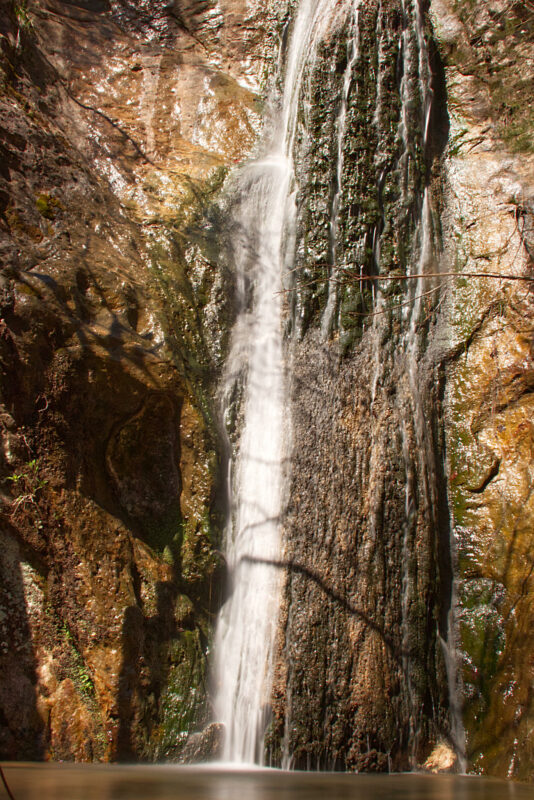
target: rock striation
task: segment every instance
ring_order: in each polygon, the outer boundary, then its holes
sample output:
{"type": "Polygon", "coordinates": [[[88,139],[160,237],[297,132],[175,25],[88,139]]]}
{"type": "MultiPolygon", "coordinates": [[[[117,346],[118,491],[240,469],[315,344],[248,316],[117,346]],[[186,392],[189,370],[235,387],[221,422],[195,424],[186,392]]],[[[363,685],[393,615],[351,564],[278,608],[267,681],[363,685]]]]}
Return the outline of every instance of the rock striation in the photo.
{"type": "Polygon", "coordinates": [[[356,7],[345,3],[345,15],[334,20],[308,78],[307,116],[302,120],[297,159],[298,202],[294,282],[289,298],[292,454],[285,525],[286,550],[281,564],[287,571],[275,684],[271,745],[272,759],[298,768],[379,771],[412,769],[423,763],[438,740],[452,736],[449,714],[447,661],[451,571],[442,417],[443,371],[433,343],[441,334],[436,280],[438,244],[435,232],[440,163],[447,138],[443,77],[419,3],[369,2],[356,7]],[[330,112],[346,105],[346,116],[330,112]]]}

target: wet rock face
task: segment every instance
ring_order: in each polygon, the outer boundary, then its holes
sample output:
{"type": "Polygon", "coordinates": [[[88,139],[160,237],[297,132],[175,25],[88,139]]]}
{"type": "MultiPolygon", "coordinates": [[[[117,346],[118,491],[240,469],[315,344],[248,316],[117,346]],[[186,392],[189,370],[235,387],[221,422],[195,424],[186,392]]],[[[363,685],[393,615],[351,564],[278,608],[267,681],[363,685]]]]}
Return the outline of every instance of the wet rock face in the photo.
{"type": "Polygon", "coordinates": [[[329,97],[341,107],[348,24],[330,35],[310,76],[310,96],[296,152],[299,198],[296,252],[297,273],[288,327],[299,340],[290,346],[293,452],[286,522],[287,548],[280,565],[287,573],[273,700],[273,723],[268,745],[272,760],[307,767],[378,769],[431,765],[443,739],[453,744],[471,770],[532,780],[530,673],[532,482],[531,466],[532,296],[529,283],[477,278],[478,273],[532,275],[532,135],[525,132],[529,111],[518,99],[531,76],[532,31],[520,6],[431,4],[440,57],[426,29],[428,59],[432,70],[432,107],[426,144],[418,121],[425,94],[410,94],[419,83],[403,61],[409,115],[403,118],[403,80],[390,63],[396,40],[408,23],[395,4],[382,4],[380,13],[370,2],[360,12],[361,51],[347,105],[347,128],[342,150],[336,150],[339,124],[327,111],[329,97]],[[444,275],[438,282],[426,280],[411,290],[401,280],[368,290],[356,277],[424,272],[444,275]],[[325,320],[334,274],[337,295],[331,311],[333,342],[325,344],[325,320]],[[511,92],[505,100],[487,68],[493,57],[511,92]],[[341,185],[338,226],[331,226],[333,200],[341,185]],[[410,147],[406,156],[399,119],[408,120],[410,147]],[[424,223],[425,193],[431,207],[431,224],[424,223]],[[343,152],[341,177],[334,164],[343,152]],[[425,227],[433,244],[425,246],[425,227]]]}
{"type": "MultiPolygon", "coordinates": [[[[438,611],[448,602],[444,576],[447,563],[439,563],[439,529],[434,528],[422,485],[429,463],[416,456],[419,444],[410,406],[410,389],[400,368],[393,369],[385,391],[373,400],[367,378],[374,366],[366,350],[340,362],[336,352],[324,352],[316,338],[309,336],[296,349],[292,401],[294,410],[293,439],[297,444],[287,516],[288,543],[283,564],[288,573],[280,639],[281,659],[275,684],[274,727],[296,767],[382,771],[406,768],[425,759],[430,743],[448,734],[446,674],[439,636],[446,633],[438,611]],[[314,346],[313,369],[308,355],[314,346]]],[[[433,414],[432,401],[440,402],[429,386],[426,413],[433,414]]],[[[437,453],[440,447],[431,429],[428,434],[437,453]]]]}
{"type": "Polygon", "coordinates": [[[438,741],[451,736],[446,663],[451,576],[447,498],[443,466],[444,445],[441,425],[443,376],[435,344],[441,334],[435,309],[437,294],[431,278],[417,284],[401,280],[405,274],[434,271],[436,247],[431,209],[436,206],[439,145],[446,137],[446,119],[441,108],[432,109],[426,123],[433,136],[425,142],[425,98],[431,91],[440,96],[439,74],[430,74],[433,54],[428,26],[418,27],[418,4],[363,4],[357,22],[359,57],[352,57],[350,9],[328,33],[307,76],[310,93],[305,99],[296,155],[298,188],[295,283],[290,302],[288,358],[291,405],[291,461],[285,525],[286,549],[280,564],[287,576],[278,647],[269,753],[274,763],[286,762],[298,768],[380,771],[409,769],[422,764],[438,741]],[[343,91],[346,95],[345,131],[341,131],[343,91]],[[380,285],[371,279],[379,273],[390,279],[380,285]]]}
{"type": "Polygon", "coordinates": [[[268,752],[272,761],[304,768],[403,769],[429,763],[446,739],[474,771],[532,779],[532,751],[527,732],[531,717],[528,666],[531,595],[531,337],[532,300],[529,284],[477,278],[450,279],[447,273],[530,274],[532,247],[532,136],[523,134],[529,112],[519,100],[530,70],[531,32],[522,9],[513,5],[514,25],[503,20],[510,10],[498,4],[430,4],[440,53],[425,22],[426,55],[432,76],[425,76],[420,37],[415,37],[416,5],[405,15],[396,3],[364,4],[358,20],[360,56],[353,62],[342,147],[338,144],[346,69],[350,59],[349,18],[330,31],[309,74],[296,152],[298,189],[294,290],[290,294],[288,329],[297,340],[288,345],[292,417],[292,451],[286,520],[286,551],[279,564],[287,576],[280,630],[268,752]],[[511,86],[506,101],[487,69],[490,57],[511,86]],[[427,77],[432,99],[428,121],[421,125],[427,77]],[[401,281],[400,275],[426,272],[430,277],[416,284],[401,281]],[[387,274],[388,283],[357,280],[387,274]]]}
{"type": "MultiPolygon", "coordinates": [[[[287,547],[279,562],[286,575],[268,745],[272,764],[365,770],[450,767],[450,751],[441,739],[461,745],[449,707],[455,676],[445,668],[455,644],[461,652],[468,763],[475,771],[532,780],[532,569],[532,294],[523,285],[470,279],[407,286],[402,277],[422,261],[424,194],[431,199],[432,245],[426,271],[517,272],[528,268],[532,246],[532,151],[528,61],[533,52],[524,3],[430,3],[438,54],[427,21],[423,27],[432,75],[421,75],[414,3],[369,0],[359,9],[360,51],[348,91],[342,169],[337,173],[340,116],[349,51],[349,4],[343,5],[308,75],[295,153],[298,186],[295,289],[288,301],[288,362],[291,366],[292,462],[285,521],[287,547]],[[343,270],[326,336],[320,331],[337,267],[343,270]],[[426,79],[433,97],[426,142],[422,114],[426,79]],[[390,275],[379,302],[376,285],[354,281],[378,273],[390,275]],[[447,618],[457,588],[459,642],[447,618]],[[338,226],[330,225],[334,200],[339,203],[338,226]],[[451,528],[457,563],[450,565],[451,528]],[[416,297],[428,291],[414,316],[416,297]]],[[[220,517],[216,499],[219,453],[213,396],[233,315],[231,272],[222,267],[219,252],[225,212],[215,203],[229,169],[251,151],[261,125],[260,85],[271,74],[277,38],[290,11],[288,3],[124,3],[120,0],[34,0],[26,4],[0,1],[0,480],[0,757],[73,759],[206,758],[220,750],[221,727],[208,724],[206,656],[222,580],[219,557],[220,517]]]]}
{"type": "Polygon", "coordinates": [[[0,4],[0,227],[1,499],[0,674],[0,757],[92,760],[178,757],[189,733],[206,723],[206,657],[211,623],[220,595],[219,517],[214,505],[218,471],[218,448],[212,397],[231,315],[231,277],[217,269],[213,234],[219,222],[211,204],[222,184],[227,165],[245,154],[254,140],[259,119],[253,90],[271,55],[268,49],[282,11],[243,7],[239,2],[213,6],[58,1],[0,4]],[[253,27],[262,18],[271,32],[260,45],[253,27]]]}
{"type": "Polygon", "coordinates": [[[462,663],[464,710],[468,764],[475,771],[524,780],[533,780],[531,671],[532,591],[531,559],[534,512],[532,496],[532,331],[533,299],[530,283],[475,279],[467,273],[532,275],[534,212],[534,172],[531,103],[525,103],[523,93],[532,80],[533,29],[531,11],[523,4],[492,2],[452,4],[440,1],[431,4],[433,21],[446,69],[451,125],[444,217],[445,265],[467,276],[456,282],[450,296],[450,357],[448,369],[446,407],[448,463],[457,560],[459,635],[458,649],[462,663]]]}
{"type": "Polygon", "coordinates": [[[182,757],[184,763],[203,763],[221,759],[223,754],[223,742],[224,730],[222,725],[218,723],[211,723],[200,733],[195,734],[190,737],[183,752],[182,757]]]}

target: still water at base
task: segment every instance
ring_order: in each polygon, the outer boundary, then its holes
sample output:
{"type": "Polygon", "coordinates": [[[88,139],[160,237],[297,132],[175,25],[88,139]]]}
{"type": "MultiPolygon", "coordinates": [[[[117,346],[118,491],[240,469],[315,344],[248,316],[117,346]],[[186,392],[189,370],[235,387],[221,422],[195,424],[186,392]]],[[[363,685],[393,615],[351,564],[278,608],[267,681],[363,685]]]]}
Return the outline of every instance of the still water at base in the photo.
{"type": "Polygon", "coordinates": [[[239,770],[210,767],[204,769],[187,767],[48,764],[11,764],[3,764],[6,776],[16,800],[160,800],[443,800],[534,800],[534,787],[475,777],[412,774],[390,775],[360,775],[337,773],[288,772],[273,770],[239,770]]]}

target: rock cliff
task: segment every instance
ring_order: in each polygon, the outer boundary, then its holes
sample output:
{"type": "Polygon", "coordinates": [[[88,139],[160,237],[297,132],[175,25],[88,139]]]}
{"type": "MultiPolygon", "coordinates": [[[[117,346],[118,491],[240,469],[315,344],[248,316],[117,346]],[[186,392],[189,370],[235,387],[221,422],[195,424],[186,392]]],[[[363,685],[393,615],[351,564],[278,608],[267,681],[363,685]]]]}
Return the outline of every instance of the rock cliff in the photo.
{"type": "MultiPolygon", "coordinates": [[[[367,0],[340,3],[305,77],[295,149],[297,219],[285,313],[292,435],[280,569],[285,579],[267,750],[273,764],[358,770],[407,769],[433,763],[431,751],[448,743],[472,771],[533,780],[532,726],[533,576],[532,282],[498,276],[532,277],[534,186],[531,92],[534,29],[531,3],[367,0]]],[[[224,582],[222,539],[226,458],[220,435],[217,389],[235,309],[226,176],[255,147],[280,45],[282,62],[292,3],[236,0],[129,2],[125,0],[0,0],[0,435],[0,540],[0,758],[106,760],[203,758],[218,748],[221,733],[215,724],[188,740],[211,720],[206,659],[224,582]]]]}
{"type": "Polygon", "coordinates": [[[534,522],[533,479],[533,348],[534,158],[532,105],[529,100],[534,54],[534,22],[532,4],[488,2],[473,4],[436,1],[431,3],[431,15],[446,71],[451,128],[445,173],[443,226],[444,270],[466,275],[448,284],[449,349],[446,355],[446,428],[451,507],[455,546],[461,677],[468,764],[474,771],[527,780],[534,778],[532,737],[531,663],[533,594],[532,557],[534,522]],[[474,278],[476,273],[530,277],[530,282],[474,278]]]}
{"type": "Polygon", "coordinates": [[[209,211],[229,165],[247,154],[258,130],[260,101],[257,92],[279,19],[244,3],[143,4],[53,1],[1,3],[0,103],[1,365],[2,502],[0,751],[3,758],[130,759],[176,756],[186,733],[207,721],[206,657],[221,584],[220,532],[221,508],[215,504],[221,467],[213,395],[231,317],[232,277],[214,266],[217,214],[209,211]]]}

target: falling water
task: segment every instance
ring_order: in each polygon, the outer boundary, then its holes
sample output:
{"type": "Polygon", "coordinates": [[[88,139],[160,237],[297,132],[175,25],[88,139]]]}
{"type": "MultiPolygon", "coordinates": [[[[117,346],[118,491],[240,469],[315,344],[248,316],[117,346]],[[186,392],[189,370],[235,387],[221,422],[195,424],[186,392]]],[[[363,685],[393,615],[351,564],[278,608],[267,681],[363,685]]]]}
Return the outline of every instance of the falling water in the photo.
{"type": "MultiPolygon", "coordinates": [[[[301,0],[293,23],[287,54],[280,59],[285,75],[282,96],[266,127],[266,141],[261,156],[240,170],[234,182],[231,257],[236,271],[240,306],[223,385],[223,408],[228,419],[239,417],[240,434],[231,459],[229,487],[231,511],[226,533],[226,552],[230,578],[229,595],[219,617],[215,639],[215,717],[225,725],[225,761],[263,764],[265,732],[270,721],[274,649],[281,584],[281,519],[284,509],[285,464],[289,451],[290,428],[282,330],[284,269],[293,266],[284,256],[295,251],[298,188],[293,167],[293,153],[304,74],[315,62],[317,45],[340,9],[350,12],[346,62],[336,122],[337,149],[329,211],[329,259],[331,270],[326,308],[322,320],[323,337],[330,333],[337,305],[338,216],[343,194],[343,159],[353,71],[360,57],[359,0],[301,0]]],[[[402,312],[404,322],[401,343],[411,400],[406,406],[402,435],[406,470],[405,525],[402,549],[402,619],[403,669],[408,707],[411,764],[416,764],[421,716],[411,678],[416,666],[409,651],[410,617],[414,591],[410,572],[414,534],[417,486],[421,483],[426,509],[436,508],[436,479],[419,384],[420,326],[428,277],[414,277],[435,271],[431,197],[428,187],[417,189],[418,219],[407,289],[411,302],[402,312]],[[415,436],[418,454],[416,464],[410,449],[411,430],[415,436]]],[[[413,96],[418,92],[421,99],[421,120],[415,120],[418,142],[427,147],[432,103],[431,72],[423,25],[423,15],[418,0],[403,0],[404,25],[398,45],[402,62],[401,111],[398,131],[401,208],[411,206],[413,193],[410,174],[415,157],[413,96]]],[[[378,315],[373,323],[374,368],[370,383],[374,407],[382,368],[381,349],[382,318],[378,315]]],[[[381,231],[376,227],[372,244],[375,266],[380,271],[381,231]]],[[[455,686],[451,631],[446,655],[450,687],[455,686]]],[[[288,736],[283,745],[285,766],[292,762],[288,736]]],[[[375,295],[375,309],[382,310],[383,299],[380,290],[375,295]]],[[[370,545],[379,529],[372,514],[370,545]]],[[[461,729],[452,719],[453,735],[461,740],[461,729]]],[[[376,124],[384,98],[378,90],[376,124]]],[[[291,686],[287,687],[286,702],[291,704],[291,686]]],[[[383,171],[378,178],[380,186],[386,177],[383,171]]]]}
{"type": "Polygon", "coordinates": [[[235,234],[232,252],[241,293],[242,309],[234,329],[224,390],[227,408],[237,383],[246,373],[243,406],[243,425],[237,454],[231,466],[231,517],[226,533],[226,553],[231,582],[229,598],[221,611],[215,636],[216,718],[225,725],[225,761],[263,763],[263,738],[269,719],[273,650],[279,600],[280,570],[275,567],[281,551],[280,532],[284,453],[287,446],[289,422],[285,417],[285,386],[282,346],[282,249],[288,221],[291,217],[292,155],[301,82],[305,62],[312,57],[313,47],[333,0],[302,0],[295,19],[286,64],[284,90],[279,109],[269,128],[270,140],[263,156],[243,169],[237,181],[238,208],[232,228],[235,234]],[[247,300],[246,285],[253,287],[247,300]]]}
{"type": "MultiPolygon", "coordinates": [[[[424,188],[415,240],[420,254],[411,259],[411,268],[407,272],[415,278],[407,283],[407,293],[412,302],[404,308],[404,315],[407,323],[404,336],[404,348],[406,355],[406,369],[411,395],[411,408],[405,410],[409,416],[404,424],[403,439],[403,451],[406,473],[405,502],[405,518],[403,539],[402,598],[402,620],[403,664],[409,708],[410,743],[409,754],[411,768],[415,767],[420,733],[419,709],[415,707],[412,680],[413,663],[409,650],[410,628],[409,615],[413,592],[412,581],[410,575],[410,534],[415,523],[414,464],[408,445],[406,431],[413,421],[420,463],[421,481],[427,508],[432,509],[435,504],[435,498],[430,496],[436,481],[428,481],[432,463],[426,458],[427,442],[423,405],[418,378],[419,330],[423,305],[423,296],[426,279],[422,276],[431,269],[433,258],[433,245],[430,201],[428,187],[424,188]]],[[[415,71],[419,78],[419,91],[423,100],[420,126],[424,148],[426,145],[431,106],[431,74],[428,64],[428,56],[418,1],[414,0],[416,37],[413,42],[409,23],[409,7],[404,0],[402,6],[405,24],[400,43],[404,69],[401,84],[401,106],[400,133],[403,144],[401,163],[405,168],[414,144],[410,141],[408,116],[413,88],[409,84],[408,76],[415,71]],[[417,64],[417,70],[410,70],[412,60],[417,64]]]]}

